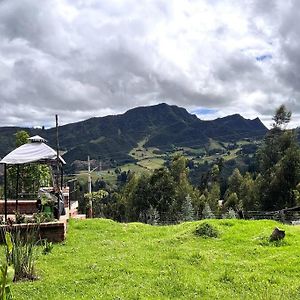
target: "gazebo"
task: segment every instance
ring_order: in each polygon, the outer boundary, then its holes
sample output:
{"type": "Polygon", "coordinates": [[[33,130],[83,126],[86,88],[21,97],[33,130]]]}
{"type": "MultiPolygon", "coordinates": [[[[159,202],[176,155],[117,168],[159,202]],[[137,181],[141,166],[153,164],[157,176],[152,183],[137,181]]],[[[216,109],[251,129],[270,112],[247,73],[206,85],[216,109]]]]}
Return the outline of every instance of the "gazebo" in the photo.
{"type": "MultiPolygon", "coordinates": [[[[53,149],[46,144],[47,141],[43,138],[37,135],[27,139],[28,143],[22,145],[11,152],[4,157],[0,162],[2,164],[4,164],[4,209],[5,221],[7,221],[7,167],[13,165],[17,166],[16,191],[16,211],[18,208],[18,201],[19,167],[20,165],[36,163],[41,164],[46,164],[52,166],[56,166],[57,173],[56,176],[55,185],[58,190],[61,190],[63,183],[63,167],[66,163],[60,155],[53,149]],[[60,184],[58,178],[60,173],[60,184]]],[[[58,198],[58,215],[60,212],[60,202],[58,198]]]]}

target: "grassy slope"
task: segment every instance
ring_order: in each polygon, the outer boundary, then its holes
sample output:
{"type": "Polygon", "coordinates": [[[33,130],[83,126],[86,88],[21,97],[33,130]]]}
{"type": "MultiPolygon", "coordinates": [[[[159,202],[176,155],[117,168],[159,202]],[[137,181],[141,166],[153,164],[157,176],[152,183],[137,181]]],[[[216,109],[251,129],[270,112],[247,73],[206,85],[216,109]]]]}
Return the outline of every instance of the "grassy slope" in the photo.
{"type": "Polygon", "coordinates": [[[184,223],[176,226],[154,227],[137,223],[119,224],[112,221],[93,219],[95,220],[70,221],[67,241],[63,244],[55,246],[51,254],[39,257],[37,266],[41,279],[35,282],[25,282],[14,284],[13,289],[15,299],[172,299],[295,299],[300,297],[300,227],[282,226],[287,231],[286,243],[279,247],[261,244],[259,237],[267,237],[277,224],[272,221],[247,221],[231,220],[209,221],[219,228],[221,236],[217,239],[195,237],[192,233],[197,223],[184,223]]]}

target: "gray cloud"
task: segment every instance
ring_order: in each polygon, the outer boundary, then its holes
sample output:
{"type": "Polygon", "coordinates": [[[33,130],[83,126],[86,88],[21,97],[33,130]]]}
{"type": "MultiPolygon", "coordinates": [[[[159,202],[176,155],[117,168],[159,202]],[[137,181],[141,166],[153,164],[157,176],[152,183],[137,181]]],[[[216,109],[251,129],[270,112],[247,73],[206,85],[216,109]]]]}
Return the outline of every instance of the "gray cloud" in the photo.
{"type": "Polygon", "coordinates": [[[259,0],[245,1],[189,1],[141,1],[133,0],[123,1],[27,0],[2,0],[0,4],[0,107],[2,114],[0,125],[53,126],[54,114],[58,113],[62,123],[73,122],[90,117],[123,112],[132,107],[164,102],[185,106],[190,110],[200,107],[213,108],[215,113],[208,117],[217,117],[232,113],[240,113],[247,117],[261,116],[268,123],[274,110],[279,104],[284,103],[294,111],[294,126],[298,123],[300,112],[300,86],[299,82],[300,56],[300,30],[298,26],[300,3],[292,0],[285,2],[259,0]],[[268,55],[266,60],[256,58],[268,55]]]}

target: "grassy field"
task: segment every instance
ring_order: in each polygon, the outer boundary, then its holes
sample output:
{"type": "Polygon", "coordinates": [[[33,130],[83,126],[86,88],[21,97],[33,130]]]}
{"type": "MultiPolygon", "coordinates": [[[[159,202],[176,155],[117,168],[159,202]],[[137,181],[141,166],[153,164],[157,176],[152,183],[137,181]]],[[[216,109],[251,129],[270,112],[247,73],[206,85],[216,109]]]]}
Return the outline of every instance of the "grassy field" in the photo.
{"type": "Polygon", "coordinates": [[[150,158],[148,159],[144,159],[139,161],[137,164],[148,170],[153,170],[158,169],[162,167],[165,161],[164,159],[158,158],[150,158]]]}
{"type": "Polygon", "coordinates": [[[278,225],[286,230],[286,241],[278,247],[267,242],[267,238],[278,223],[271,221],[209,220],[220,232],[219,238],[205,238],[194,235],[194,231],[199,222],[192,222],[171,226],[151,226],[138,223],[121,224],[108,220],[96,219],[92,220],[70,220],[66,243],[55,245],[51,254],[38,257],[37,270],[41,279],[33,282],[20,282],[13,285],[14,299],[174,299],[300,299],[300,227],[278,225]]]}

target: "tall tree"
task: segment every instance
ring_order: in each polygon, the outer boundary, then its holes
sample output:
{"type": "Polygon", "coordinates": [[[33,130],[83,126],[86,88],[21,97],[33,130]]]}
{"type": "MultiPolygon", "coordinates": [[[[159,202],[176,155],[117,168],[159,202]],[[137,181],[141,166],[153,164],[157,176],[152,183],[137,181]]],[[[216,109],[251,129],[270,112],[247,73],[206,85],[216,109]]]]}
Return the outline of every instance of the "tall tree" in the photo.
{"type": "Polygon", "coordinates": [[[290,110],[289,112],[286,107],[283,104],[277,108],[275,114],[272,119],[273,119],[274,123],[273,124],[273,128],[277,128],[284,129],[290,121],[291,119],[292,114],[290,110]]]}
{"type": "Polygon", "coordinates": [[[261,147],[258,151],[259,164],[262,177],[259,194],[260,205],[263,210],[274,210],[292,206],[296,204],[295,193],[293,192],[300,180],[300,151],[294,131],[286,129],[288,124],[291,119],[291,112],[286,110],[285,106],[283,105],[277,109],[273,118],[274,122],[272,129],[267,134],[261,147]]]}

